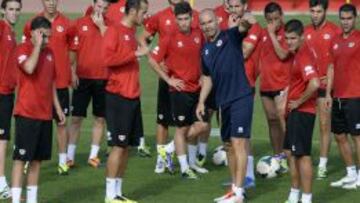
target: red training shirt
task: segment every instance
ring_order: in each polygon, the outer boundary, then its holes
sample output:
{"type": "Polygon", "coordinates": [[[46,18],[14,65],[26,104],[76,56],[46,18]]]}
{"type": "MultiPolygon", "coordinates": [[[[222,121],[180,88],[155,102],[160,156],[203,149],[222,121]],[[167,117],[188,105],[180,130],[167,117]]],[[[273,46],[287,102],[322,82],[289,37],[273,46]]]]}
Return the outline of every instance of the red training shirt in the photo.
{"type": "MultiPolygon", "coordinates": [[[[317,29],[312,25],[308,25],[305,29],[305,37],[306,41],[311,49],[313,49],[315,53],[315,59],[318,70],[319,77],[323,77],[327,75],[327,71],[328,67],[331,62],[331,58],[330,54],[332,42],[334,37],[341,32],[339,28],[334,24],[328,21],[326,21],[324,25],[317,29]]],[[[321,84],[321,88],[325,89],[326,87],[326,83],[322,82],[321,84]]],[[[327,80],[322,80],[325,81],[327,80]]]]}
{"type": "MultiPolygon", "coordinates": [[[[119,0],[119,1],[115,3],[111,3],[107,11],[106,16],[111,23],[114,23],[119,24],[122,18],[125,14],[125,8],[126,0],[119,0]]],[[[85,12],[85,16],[90,16],[93,12],[93,6],[89,6],[86,10],[85,12]]]]}
{"type": "MultiPolygon", "coordinates": [[[[49,46],[53,52],[55,57],[56,75],[56,87],[60,89],[61,88],[66,88],[70,86],[71,82],[71,70],[69,54],[69,48],[73,40],[73,36],[69,30],[70,26],[71,28],[71,23],[69,19],[65,16],[59,12],[55,18],[52,23],[52,34],[49,40],[49,46]]],[[[23,41],[31,40],[31,21],[28,21],[25,26],[24,29],[23,41]]],[[[36,16],[42,16],[45,14],[41,13],[36,16]]]]}
{"type": "MultiPolygon", "coordinates": [[[[166,66],[169,70],[169,76],[172,77],[183,80],[185,83],[185,87],[183,92],[188,92],[192,93],[200,91],[200,84],[199,82],[201,74],[201,50],[203,46],[203,35],[200,29],[192,29],[190,33],[184,34],[178,30],[170,35],[160,39],[159,45],[153,51],[151,55],[153,59],[159,63],[165,61],[166,66]]],[[[170,91],[176,91],[171,88],[170,91]]]]}
{"type": "MultiPolygon", "coordinates": [[[[293,63],[290,69],[290,81],[289,88],[288,97],[287,101],[294,101],[299,99],[305,91],[310,80],[318,77],[317,69],[314,62],[314,54],[305,42],[299,49],[293,57],[293,63]]],[[[315,114],[316,110],[316,95],[314,95],[297,108],[297,111],[311,113],[315,114]]]]}
{"type": "Polygon", "coordinates": [[[331,54],[333,59],[334,69],[334,82],[333,86],[334,90],[334,98],[360,98],[360,84],[359,86],[360,77],[360,31],[355,30],[345,39],[342,34],[335,36],[333,42],[331,54]]]}
{"type": "MultiPolygon", "coordinates": [[[[71,29],[75,37],[71,46],[71,49],[77,53],[77,67],[76,71],[79,78],[90,79],[99,79],[103,80],[108,78],[108,73],[105,62],[99,52],[102,48],[103,38],[99,29],[94,23],[91,16],[84,16],[76,21],[71,29]]],[[[107,20],[104,21],[107,22],[107,20]]]]}
{"type": "MultiPolygon", "coordinates": [[[[267,29],[263,29],[262,35],[262,39],[260,40],[259,47],[258,66],[260,73],[260,91],[277,91],[285,89],[289,83],[289,69],[291,65],[291,60],[287,59],[283,61],[279,59],[276,53],[268,32],[267,29]]],[[[277,33],[277,40],[279,41],[283,48],[287,48],[285,37],[285,32],[283,26],[277,33]]]]}
{"type": "Polygon", "coordinates": [[[119,95],[126,98],[132,99],[136,99],[140,97],[139,67],[138,59],[135,55],[135,51],[137,50],[138,44],[135,36],[136,32],[136,28],[129,28],[124,25],[120,24],[118,25],[109,27],[106,32],[104,37],[103,50],[103,56],[106,64],[109,68],[109,77],[106,89],[108,92],[119,95]]]}
{"type": "Polygon", "coordinates": [[[14,54],[16,47],[16,37],[14,32],[9,24],[3,20],[0,20],[0,94],[11,94],[15,91],[17,77],[16,62],[14,54]]]}
{"type": "Polygon", "coordinates": [[[23,67],[25,63],[32,53],[34,47],[31,42],[27,41],[19,46],[16,51],[17,66],[20,70],[19,73],[19,77],[17,97],[15,106],[14,115],[19,116],[25,117],[33,119],[44,120],[51,120],[53,117],[53,91],[55,80],[55,66],[54,55],[50,48],[47,47],[42,50],[39,57],[37,66],[36,67],[34,73],[30,75],[23,71],[23,67]]]}

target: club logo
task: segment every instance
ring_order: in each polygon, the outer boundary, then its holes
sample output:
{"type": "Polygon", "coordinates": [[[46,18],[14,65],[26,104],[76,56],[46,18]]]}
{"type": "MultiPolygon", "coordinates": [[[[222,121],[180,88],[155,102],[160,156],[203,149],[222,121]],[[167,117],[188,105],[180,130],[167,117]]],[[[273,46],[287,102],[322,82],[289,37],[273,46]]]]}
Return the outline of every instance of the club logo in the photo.
{"type": "Polygon", "coordinates": [[[184,46],[183,42],[182,41],[178,41],[177,44],[178,47],[180,48],[184,46]]]}
{"type": "Polygon", "coordinates": [[[64,27],[60,25],[56,27],[56,30],[61,33],[64,32],[64,27]]]}
{"type": "Polygon", "coordinates": [[[355,46],[355,42],[350,42],[348,45],[349,48],[353,48],[355,46]]]}
{"type": "Polygon", "coordinates": [[[178,120],[180,121],[184,121],[186,117],[184,116],[178,116],[178,120]]]}
{"type": "Polygon", "coordinates": [[[200,43],[200,38],[199,37],[195,37],[194,40],[195,43],[198,44],[200,43]]]}
{"type": "Polygon", "coordinates": [[[312,38],[311,34],[308,34],[307,37],[308,41],[309,40],[312,38]]]}
{"type": "Polygon", "coordinates": [[[205,49],[205,54],[206,56],[209,55],[209,50],[207,49],[205,49]]]}
{"type": "Polygon", "coordinates": [[[237,132],[240,133],[244,133],[244,131],[243,127],[238,127],[238,128],[237,132]]]}
{"type": "Polygon", "coordinates": [[[121,7],[120,9],[120,13],[125,13],[125,7],[121,7]]]}
{"type": "Polygon", "coordinates": [[[267,37],[265,35],[262,40],[263,40],[263,42],[267,41],[267,37]]]}
{"type": "Polygon", "coordinates": [[[48,54],[46,58],[47,58],[47,60],[51,62],[53,59],[51,54],[48,54]]]}
{"type": "Polygon", "coordinates": [[[314,69],[311,65],[307,65],[309,66],[306,66],[304,70],[305,70],[305,74],[306,76],[314,73],[314,69]]]}
{"type": "Polygon", "coordinates": [[[162,120],[164,119],[164,115],[163,114],[159,114],[158,117],[161,121],[162,120]]]}
{"type": "Polygon", "coordinates": [[[338,44],[334,44],[333,49],[333,50],[337,50],[339,46],[338,44]]]}
{"type": "Polygon", "coordinates": [[[8,41],[12,41],[12,38],[9,34],[8,37],[7,35],[8,41]]]}
{"type": "Polygon", "coordinates": [[[330,34],[326,33],[326,35],[325,33],[323,37],[325,40],[329,40],[331,38],[330,34]]]}
{"type": "Polygon", "coordinates": [[[355,130],[360,130],[360,123],[357,123],[355,127],[357,129],[355,130]]]}
{"type": "Polygon", "coordinates": [[[167,19],[165,22],[165,25],[170,26],[171,24],[171,20],[167,19]]]}
{"type": "Polygon", "coordinates": [[[26,150],[24,149],[19,149],[19,154],[23,156],[24,155],[26,154],[26,150]]]}
{"type": "Polygon", "coordinates": [[[157,46],[153,49],[152,53],[153,51],[153,54],[158,55],[160,50],[160,48],[161,47],[157,46]]]}
{"type": "Polygon", "coordinates": [[[294,153],[296,150],[296,149],[295,145],[292,145],[291,149],[294,153]]]}
{"type": "Polygon", "coordinates": [[[75,45],[79,45],[79,38],[80,37],[76,36],[74,38],[74,43],[75,45]]]}
{"type": "Polygon", "coordinates": [[[124,40],[126,41],[130,41],[130,36],[128,35],[124,35],[124,40]]]}
{"type": "Polygon", "coordinates": [[[223,43],[223,41],[221,39],[217,41],[216,45],[217,47],[221,47],[223,43]]]}
{"type": "Polygon", "coordinates": [[[84,25],[83,27],[82,25],[82,31],[86,32],[87,30],[88,32],[88,26],[84,25]]]}
{"type": "Polygon", "coordinates": [[[250,39],[256,41],[257,40],[257,36],[253,34],[252,33],[249,37],[250,39]]]}
{"type": "Polygon", "coordinates": [[[126,138],[126,136],[124,135],[119,135],[118,138],[120,141],[124,141],[126,138]]]}

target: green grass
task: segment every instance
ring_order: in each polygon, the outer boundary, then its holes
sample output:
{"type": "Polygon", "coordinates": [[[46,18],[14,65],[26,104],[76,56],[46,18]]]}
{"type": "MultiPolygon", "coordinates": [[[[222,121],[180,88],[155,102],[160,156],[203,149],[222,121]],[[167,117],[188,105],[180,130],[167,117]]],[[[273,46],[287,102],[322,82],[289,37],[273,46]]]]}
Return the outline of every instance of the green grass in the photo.
{"type": "MultiPolygon", "coordinates": [[[[166,175],[155,175],[153,171],[155,162],[155,154],[149,159],[138,157],[132,153],[125,179],[123,190],[126,195],[141,202],[148,203],[199,203],[212,202],[213,198],[222,194],[225,190],[220,184],[229,177],[227,167],[214,167],[209,159],[207,166],[212,173],[202,176],[200,181],[192,181],[182,180],[177,173],[175,176],[166,175]]],[[[90,147],[91,117],[84,122],[77,153],[76,162],[78,167],[71,171],[70,176],[64,177],[56,176],[57,157],[55,141],[53,151],[53,160],[43,164],[40,178],[39,199],[41,203],[96,203],[103,202],[105,190],[105,172],[104,168],[96,170],[88,167],[86,163],[90,147]]],[[[360,196],[359,191],[348,191],[330,188],[329,185],[330,181],[340,178],[345,172],[343,163],[338,153],[335,143],[333,141],[329,162],[330,178],[323,181],[314,181],[314,203],[354,203],[359,202],[360,196]]],[[[155,139],[155,120],[157,77],[142,60],[141,74],[142,92],[142,104],[145,132],[148,144],[152,146],[154,153],[155,139]]],[[[256,203],[276,203],[283,202],[287,197],[290,182],[289,175],[269,180],[257,178],[257,187],[248,191],[249,202],[256,203]]],[[[257,96],[254,114],[252,142],[256,160],[262,156],[271,154],[271,150],[267,130],[267,125],[259,98],[257,96]]],[[[314,165],[317,163],[319,154],[318,129],[315,130],[313,147],[314,165]]],[[[11,165],[11,148],[9,146],[7,164],[7,177],[10,177],[11,165]]],[[[221,143],[219,138],[211,138],[209,152],[221,143]]],[[[31,15],[25,15],[17,27],[18,34],[24,22],[31,15]]],[[[101,154],[105,153],[106,146],[104,142],[101,154]]],[[[307,22],[309,17],[299,17],[307,22]]]]}

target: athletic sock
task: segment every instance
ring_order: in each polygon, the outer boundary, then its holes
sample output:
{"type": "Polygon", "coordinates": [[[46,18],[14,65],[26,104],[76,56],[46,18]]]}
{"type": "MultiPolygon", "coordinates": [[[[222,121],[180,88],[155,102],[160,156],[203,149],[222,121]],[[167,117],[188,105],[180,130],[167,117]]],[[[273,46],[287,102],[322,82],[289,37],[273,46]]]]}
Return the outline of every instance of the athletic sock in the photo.
{"type": "Polygon", "coordinates": [[[207,153],[207,146],[208,144],[204,142],[199,142],[198,147],[199,145],[199,154],[200,154],[205,157],[206,157],[207,153]]]}
{"type": "Polygon", "coordinates": [[[114,178],[106,178],[106,198],[111,200],[115,198],[116,196],[116,179],[114,178]]]}
{"type": "Polygon", "coordinates": [[[26,203],[37,203],[37,195],[38,187],[36,186],[27,186],[27,199],[26,203]]]}
{"type": "Polygon", "coordinates": [[[347,171],[347,175],[348,177],[352,177],[356,176],[357,178],[357,174],[356,167],[355,165],[351,166],[346,167],[347,171]]]}
{"type": "Polygon", "coordinates": [[[22,189],[20,188],[13,187],[12,189],[11,187],[12,199],[12,203],[20,203],[21,201],[21,193],[22,189]]]}
{"type": "Polygon", "coordinates": [[[65,153],[59,153],[59,165],[65,165],[67,160],[67,154],[65,153]]]}
{"type": "Polygon", "coordinates": [[[76,145],[74,144],[69,144],[68,147],[67,152],[67,156],[68,160],[70,160],[74,161],[75,159],[76,145]]]}
{"type": "Polygon", "coordinates": [[[312,194],[310,193],[303,193],[302,195],[301,202],[304,203],[311,203],[312,201],[312,194]]]}
{"type": "Polygon", "coordinates": [[[91,145],[91,151],[90,152],[89,159],[93,159],[98,157],[98,154],[100,147],[99,145],[91,145]]]}
{"type": "Polygon", "coordinates": [[[297,203],[299,201],[300,197],[300,190],[295,188],[291,188],[290,191],[288,199],[290,202],[295,202],[297,203]]]}
{"type": "Polygon", "coordinates": [[[328,158],[324,157],[320,157],[319,164],[319,166],[317,167],[322,168],[326,168],[327,166],[327,164],[328,158]]]}
{"type": "Polygon", "coordinates": [[[116,196],[122,196],[122,180],[123,182],[122,178],[116,178],[116,186],[115,189],[116,187],[115,193],[116,191],[116,196]]]}
{"type": "Polygon", "coordinates": [[[197,146],[195,145],[188,144],[188,148],[189,164],[190,166],[194,166],[196,163],[196,162],[197,146]]]}
{"type": "Polygon", "coordinates": [[[173,153],[175,150],[175,146],[174,141],[173,139],[170,143],[165,146],[165,149],[167,153],[173,153]]]}
{"type": "Polygon", "coordinates": [[[180,164],[181,172],[184,173],[185,171],[189,169],[188,161],[187,160],[187,156],[185,155],[182,155],[178,156],[178,159],[180,164]]]}
{"type": "Polygon", "coordinates": [[[248,156],[247,169],[246,173],[246,177],[248,177],[254,180],[255,180],[254,169],[254,158],[251,154],[251,156],[248,156]]]}

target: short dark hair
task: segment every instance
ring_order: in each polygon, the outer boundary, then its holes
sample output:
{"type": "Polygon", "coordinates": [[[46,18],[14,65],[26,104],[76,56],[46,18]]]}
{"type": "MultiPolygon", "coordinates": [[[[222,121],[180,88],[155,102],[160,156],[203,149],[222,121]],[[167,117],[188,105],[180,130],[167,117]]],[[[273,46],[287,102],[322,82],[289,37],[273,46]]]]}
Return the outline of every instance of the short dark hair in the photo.
{"type": "Polygon", "coordinates": [[[356,7],[352,4],[351,4],[345,3],[347,4],[343,4],[340,8],[339,10],[339,14],[340,16],[341,12],[352,12],[355,17],[357,17],[357,11],[356,7]]]}
{"type": "Polygon", "coordinates": [[[324,10],[327,10],[328,8],[328,0],[309,0],[309,7],[311,8],[316,6],[320,6],[319,5],[323,7],[324,10]]]}
{"type": "Polygon", "coordinates": [[[175,6],[174,10],[175,16],[177,16],[183,14],[190,14],[191,17],[192,15],[192,10],[191,6],[188,2],[184,1],[184,2],[177,3],[175,6]]]}
{"type": "Polygon", "coordinates": [[[47,29],[51,29],[51,22],[46,18],[42,16],[37,16],[39,17],[35,17],[31,22],[31,30],[35,30],[41,28],[47,29]]]}
{"type": "Polygon", "coordinates": [[[301,35],[304,33],[304,27],[303,23],[300,20],[294,19],[290,20],[285,24],[285,32],[288,33],[294,32],[300,36],[301,35]]]}
{"type": "Polygon", "coordinates": [[[22,0],[3,0],[1,3],[1,7],[2,9],[6,9],[7,3],[10,2],[18,2],[22,7],[22,0]]]}
{"type": "MultiPolygon", "coordinates": [[[[239,0],[242,4],[246,4],[247,2],[247,0],[239,0]]],[[[229,0],[225,0],[228,2],[229,2],[229,0]]]]}
{"type": "Polygon", "coordinates": [[[139,10],[141,5],[141,3],[145,3],[148,4],[148,1],[146,0],[126,0],[125,9],[125,14],[129,14],[130,9],[134,9],[139,10]]]}
{"type": "Polygon", "coordinates": [[[274,2],[269,2],[271,3],[268,3],[265,7],[264,11],[265,15],[271,13],[278,11],[282,16],[283,13],[282,8],[278,3],[274,2]]]}
{"type": "MultiPolygon", "coordinates": [[[[105,2],[112,3],[116,3],[119,1],[117,0],[104,0],[105,2]]],[[[95,3],[99,0],[93,0],[94,4],[95,3]]]]}

